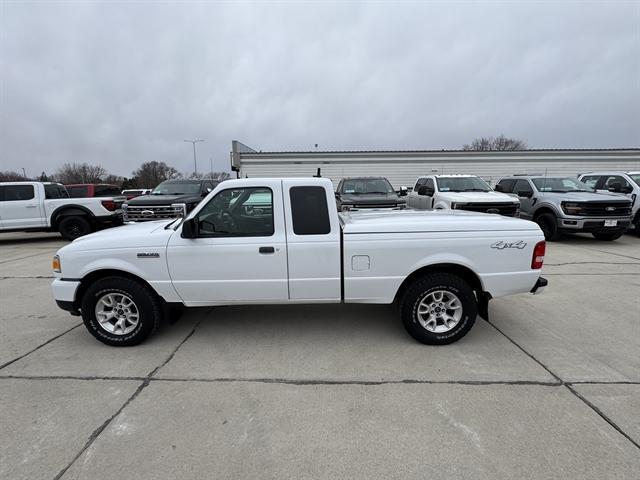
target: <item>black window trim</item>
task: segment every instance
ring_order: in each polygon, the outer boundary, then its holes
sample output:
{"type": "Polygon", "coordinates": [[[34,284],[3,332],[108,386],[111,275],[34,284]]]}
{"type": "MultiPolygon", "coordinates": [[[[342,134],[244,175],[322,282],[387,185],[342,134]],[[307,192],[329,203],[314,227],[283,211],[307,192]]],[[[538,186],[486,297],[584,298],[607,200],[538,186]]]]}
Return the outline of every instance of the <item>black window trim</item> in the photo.
{"type": "MultiPolygon", "coordinates": [[[[270,235],[266,235],[262,233],[249,234],[233,233],[221,233],[203,234],[202,235],[198,227],[196,238],[236,238],[259,237],[269,238],[275,236],[275,220],[274,197],[272,188],[265,186],[249,186],[245,187],[234,187],[223,189],[216,193],[207,204],[213,201],[219,195],[224,192],[229,190],[250,189],[267,189],[271,194],[272,224],[272,231],[270,235]]],[[[194,218],[196,222],[196,225],[199,225],[199,215],[206,206],[205,204],[194,218]]]]}

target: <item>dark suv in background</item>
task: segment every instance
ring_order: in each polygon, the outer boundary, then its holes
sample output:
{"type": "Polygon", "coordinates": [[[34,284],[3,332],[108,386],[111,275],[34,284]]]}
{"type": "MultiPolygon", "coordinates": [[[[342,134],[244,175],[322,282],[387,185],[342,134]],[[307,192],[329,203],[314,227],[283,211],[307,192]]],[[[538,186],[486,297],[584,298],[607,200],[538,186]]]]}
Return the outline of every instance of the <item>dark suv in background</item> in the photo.
{"type": "Polygon", "coordinates": [[[139,196],[127,201],[124,206],[125,221],[147,221],[174,218],[185,215],[193,209],[220,182],[216,180],[167,180],[158,185],[150,194],[139,196]]]}
{"type": "Polygon", "coordinates": [[[406,204],[406,200],[400,197],[407,195],[407,188],[402,188],[398,194],[387,179],[383,177],[350,177],[340,180],[335,193],[336,203],[339,211],[353,209],[392,208],[404,208],[406,204]]]}

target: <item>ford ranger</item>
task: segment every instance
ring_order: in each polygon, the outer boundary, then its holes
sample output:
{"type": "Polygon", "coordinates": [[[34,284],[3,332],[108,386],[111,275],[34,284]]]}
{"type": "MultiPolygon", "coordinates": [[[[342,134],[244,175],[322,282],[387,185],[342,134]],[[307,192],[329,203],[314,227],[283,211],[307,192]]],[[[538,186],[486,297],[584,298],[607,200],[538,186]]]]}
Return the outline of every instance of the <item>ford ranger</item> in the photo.
{"type": "Polygon", "coordinates": [[[417,209],[453,209],[498,214],[509,216],[518,216],[520,204],[517,200],[506,194],[493,191],[489,185],[479,177],[472,175],[432,175],[418,178],[414,188],[408,197],[407,206],[417,209]]]}
{"type": "Polygon", "coordinates": [[[171,317],[183,307],[241,304],[345,303],[398,304],[405,329],[418,341],[428,344],[446,344],[461,339],[471,328],[478,313],[486,319],[489,299],[524,292],[539,293],[547,283],[540,275],[546,247],[541,229],[533,222],[500,216],[457,211],[433,211],[385,210],[339,213],[335,207],[331,180],[324,178],[249,179],[228,180],[218,185],[186,218],[133,224],[83,237],[59,250],[53,260],[53,296],[60,307],[82,317],[86,328],[102,343],[119,346],[137,344],[150,335],[162,319],[171,317]]]}
{"type": "Polygon", "coordinates": [[[71,198],[63,185],[49,182],[1,182],[0,187],[0,232],[19,231],[58,231],[65,239],[72,240],[106,226],[116,226],[122,224],[122,217],[121,202],[116,198],[71,198]]]}

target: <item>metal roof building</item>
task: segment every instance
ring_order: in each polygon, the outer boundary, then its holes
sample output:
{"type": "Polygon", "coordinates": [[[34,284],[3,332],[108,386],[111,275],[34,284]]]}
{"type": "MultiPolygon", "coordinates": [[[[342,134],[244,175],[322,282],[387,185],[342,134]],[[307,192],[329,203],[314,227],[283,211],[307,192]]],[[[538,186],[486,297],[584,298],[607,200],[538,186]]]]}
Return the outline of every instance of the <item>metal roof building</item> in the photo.
{"type": "Polygon", "coordinates": [[[237,141],[232,141],[231,168],[237,172],[239,177],[276,177],[313,176],[321,167],[321,175],[332,179],[335,186],[343,176],[386,176],[395,188],[405,185],[411,187],[419,176],[431,174],[476,174],[493,184],[501,177],[518,173],[575,176],[580,173],[599,170],[640,170],[640,148],[610,149],[550,149],[515,151],[470,151],[448,150],[396,151],[318,151],[296,152],[260,152],[237,141]]]}

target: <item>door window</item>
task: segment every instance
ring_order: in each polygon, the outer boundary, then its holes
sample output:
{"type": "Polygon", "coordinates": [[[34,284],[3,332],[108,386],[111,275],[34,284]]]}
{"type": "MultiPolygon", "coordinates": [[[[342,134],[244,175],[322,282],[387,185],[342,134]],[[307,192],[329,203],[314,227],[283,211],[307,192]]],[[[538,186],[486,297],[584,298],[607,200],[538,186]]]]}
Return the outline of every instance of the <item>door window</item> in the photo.
{"type": "Polygon", "coordinates": [[[98,197],[121,196],[120,190],[117,186],[109,185],[95,185],[95,196],[98,197]]]}
{"type": "Polygon", "coordinates": [[[331,229],[325,191],[324,187],[310,186],[290,187],[290,196],[293,230],[296,235],[318,235],[329,234],[331,229]]]}
{"type": "Polygon", "coordinates": [[[425,184],[424,184],[427,188],[434,189],[435,192],[435,184],[433,180],[434,179],[426,179],[425,184]]]}
{"type": "Polygon", "coordinates": [[[217,193],[197,215],[198,233],[200,237],[239,236],[270,236],[274,234],[273,202],[273,195],[271,189],[266,187],[248,187],[223,190],[217,193]]]}
{"type": "Polygon", "coordinates": [[[627,188],[631,186],[627,180],[621,176],[610,176],[606,178],[606,179],[602,188],[607,190],[617,185],[622,189],[627,188]]]}
{"type": "Polygon", "coordinates": [[[5,185],[0,188],[0,200],[7,201],[20,201],[33,199],[35,195],[34,188],[32,185],[5,185]]]}
{"type": "Polygon", "coordinates": [[[520,179],[516,181],[513,188],[513,192],[517,194],[521,192],[533,193],[533,190],[528,181],[520,179]]]}
{"type": "Polygon", "coordinates": [[[590,187],[594,189],[595,189],[598,182],[601,177],[600,176],[596,176],[590,175],[592,176],[586,176],[581,179],[581,181],[590,187]]]}
{"type": "Polygon", "coordinates": [[[45,193],[45,199],[51,199],[70,198],[66,190],[62,185],[50,184],[44,185],[45,193]]]}
{"type": "Polygon", "coordinates": [[[498,186],[499,184],[503,193],[512,193],[513,191],[513,187],[515,183],[515,179],[503,179],[498,182],[498,186]]]}
{"type": "Polygon", "coordinates": [[[419,178],[416,183],[415,188],[414,186],[414,191],[417,192],[419,188],[420,187],[426,184],[427,179],[425,178],[419,178]]]}

